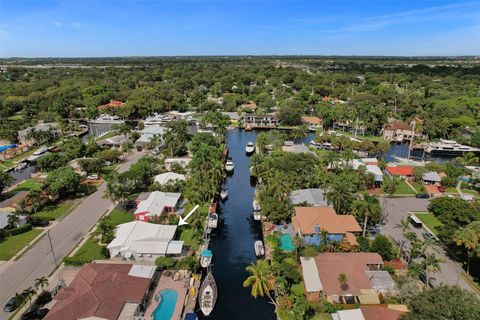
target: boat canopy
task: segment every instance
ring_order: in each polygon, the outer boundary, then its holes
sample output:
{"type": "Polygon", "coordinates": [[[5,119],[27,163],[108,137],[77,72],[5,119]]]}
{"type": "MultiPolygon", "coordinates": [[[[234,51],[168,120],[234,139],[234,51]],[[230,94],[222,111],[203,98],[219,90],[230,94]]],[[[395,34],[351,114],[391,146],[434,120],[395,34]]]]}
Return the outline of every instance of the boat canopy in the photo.
{"type": "Polygon", "coordinates": [[[203,249],[201,253],[201,256],[211,257],[212,256],[212,252],[211,251],[207,249],[203,249]]]}

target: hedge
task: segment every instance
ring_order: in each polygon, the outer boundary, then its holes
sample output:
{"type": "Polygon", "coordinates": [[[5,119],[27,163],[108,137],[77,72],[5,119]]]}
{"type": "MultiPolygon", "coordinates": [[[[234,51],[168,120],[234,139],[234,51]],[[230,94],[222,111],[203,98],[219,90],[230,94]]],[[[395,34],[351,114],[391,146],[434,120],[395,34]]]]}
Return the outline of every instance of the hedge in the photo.
{"type": "Polygon", "coordinates": [[[26,224],[24,225],[10,230],[6,230],[5,233],[5,235],[6,237],[13,236],[27,232],[33,229],[31,224],[26,224]]]}
{"type": "Polygon", "coordinates": [[[65,257],[64,260],[65,265],[72,266],[81,266],[88,263],[92,262],[92,259],[88,259],[75,257],[65,257]]]}

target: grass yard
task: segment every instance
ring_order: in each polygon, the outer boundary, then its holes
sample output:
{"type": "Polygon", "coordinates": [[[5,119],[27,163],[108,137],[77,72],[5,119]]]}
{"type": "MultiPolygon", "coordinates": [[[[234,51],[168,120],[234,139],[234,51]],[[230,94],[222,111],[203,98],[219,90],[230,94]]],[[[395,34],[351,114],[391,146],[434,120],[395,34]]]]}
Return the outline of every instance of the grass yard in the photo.
{"type": "Polygon", "coordinates": [[[417,193],[421,193],[425,192],[425,189],[423,183],[416,182],[412,182],[414,183],[411,183],[413,187],[417,190],[417,193]]]}
{"type": "Polygon", "coordinates": [[[457,189],[454,187],[449,187],[445,189],[445,193],[458,193],[457,189]]]}
{"type": "Polygon", "coordinates": [[[395,194],[415,194],[415,193],[408,185],[405,181],[402,180],[398,182],[395,194]]]}
{"type": "Polygon", "coordinates": [[[414,213],[422,222],[425,225],[436,235],[437,233],[436,227],[438,227],[442,226],[442,224],[432,213],[426,212],[414,212],[414,213]]]}
{"type": "Polygon", "coordinates": [[[114,209],[113,209],[108,217],[111,222],[115,225],[117,225],[133,221],[135,217],[132,213],[129,213],[120,209],[116,208],[114,209]]]}
{"type": "Polygon", "coordinates": [[[478,196],[476,197],[480,196],[478,192],[474,190],[466,189],[461,189],[461,192],[466,194],[470,194],[474,196],[478,196]]]}
{"type": "Polygon", "coordinates": [[[105,257],[102,252],[103,247],[98,244],[98,239],[96,239],[92,237],[90,237],[75,254],[72,258],[78,259],[83,261],[87,261],[100,260],[105,259],[105,257]]]}
{"type": "Polygon", "coordinates": [[[0,260],[8,260],[11,258],[42,232],[42,230],[38,229],[33,229],[27,232],[6,238],[4,241],[0,242],[0,260]]]}
{"type": "Polygon", "coordinates": [[[36,213],[35,216],[44,219],[51,221],[59,219],[68,213],[69,213],[75,203],[74,201],[69,201],[58,205],[49,206],[36,213]]]}
{"type": "Polygon", "coordinates": [[[186,245],[191,247],[195,250],[197,250],[199,246],[199,243],[193,238],[195,233],[195,230],[193,229],[184,229],[180,237],[180,241],[184,241],[186,245]]]}
{"type": "Polygon", "coordinates": [[[29,191],[35,189],[40,189],[42,185],[33,179],[31,178],[21,183],[15,187],[12,191],[16,191],[14,192],[21,191],[29,191]]]}

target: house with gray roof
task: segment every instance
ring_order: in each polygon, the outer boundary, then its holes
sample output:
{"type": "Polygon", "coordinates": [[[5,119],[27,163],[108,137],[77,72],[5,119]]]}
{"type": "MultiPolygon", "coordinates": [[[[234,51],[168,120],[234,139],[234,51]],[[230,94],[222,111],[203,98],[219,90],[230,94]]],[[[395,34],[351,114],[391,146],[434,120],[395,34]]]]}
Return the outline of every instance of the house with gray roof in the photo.
{"type": "Polygon", "coordinates": [[[310,189],[301,189],[292,191],[289,197],[293,205],[297,205],[306,203],[310,206],[328,206],[327,200],[324,193],[323,189],[317,188],[312,188],[310,189]]]}
{"type": "Polygon", "coordinates": [[[441,182],[441,178],[439,174],[437,172],[431,171],[432,172],[427,172],[423,174],[422,179],[425,183],[436,184],[434,183],[439,183],[441,182]]]}

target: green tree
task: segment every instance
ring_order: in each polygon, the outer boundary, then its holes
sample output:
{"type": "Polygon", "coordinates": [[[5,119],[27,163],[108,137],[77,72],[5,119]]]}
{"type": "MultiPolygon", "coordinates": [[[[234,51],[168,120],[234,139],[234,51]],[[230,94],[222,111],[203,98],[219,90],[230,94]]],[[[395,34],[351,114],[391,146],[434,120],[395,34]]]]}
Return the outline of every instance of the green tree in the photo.
{"type": "Polygon", "coordinates": [[[463,246],[467,252],[468,259],[467,264],[467,274],[470,274],[470,263],[473,253],[477,253],[480,258],[480,221],[474,221],[465,227],[457,230],[455,232],[453,235],[453,240],[457,246],[463,246]]]}
{"type": "Polygon", "coordinates": [[[407,217],[406,219],[405,217],[400,220],[400,223],[396,224],[393,228],[400,229],[402,233],[402,237],[403,237],[400,243],[400,245],[397,258],[401,258],[400,257],[403,251],[403,247],[406,241],[406,234],[410,229],[410,224],[407,217]]]}
{"type": "Polygon", "coordinates": [[[35,287],[38,291],[40,288],[43,292],[44,287],[48,286],[49,283],[47,278],[44,276],[41,277],[36,279],[35,280],[35,287]]]}
{"type": "Polygon", "coordinates": [[[365,237],[366,233],[366,229],[368,225],[368,220],[369,218],[376,222],[379,222],[382,215],[382,211],[381,207],[377,198],[366,193],[365,193],[362,200],[354,200],[352,204],[352,210],[355,216],[364,219],[363,236],[365,237]]]}
{"type": "Polygon", "coordinates": [[[341,291],[342,296],[343,296],[345,291],[348,290],[348,281],[347,277],[344,273],[340,273],[342,274],[339,274],[337,280],[339,284],[341,291]]]}
{"type": "Polygon", "coordinates": [[[62,197],[68,196],[74,194],[77,190],[79,186],[81,179],[79,175],[70,167],[62,167],[49,173],[43,184],[43,188],[53,195],[58,195],[62,197]]]}
{"type": "Polygon", "coordinates": [[[273,278],[270,270],[266,261],[262,260],[257,260],[257,262],[253,263],[246,267],[246,271],[251,275],[243,282],[243,288],[251,287],[251,294],[254,298],[267,296],[275,307],[278,307],[275,301],[269,292],[273,290],[273,286],[271,282],[273,278]]]}
{"type": "Polygon", "coordinates": [[[11,184],[13,180],[10,176],[6,171],[0,171],[0,193],[3,192],[4,189],[11,184]]]}
{"type": "Polygon", "coordinates": [[[375,252],[376,252],[382,256],[382,259],[387,260],[387,261],[393,259],[395,256],[392,243],[390,241],[386,236],[382,235],[377,235],[373,242],[371,243],[370,247],[370,251],[375,252]]]}

